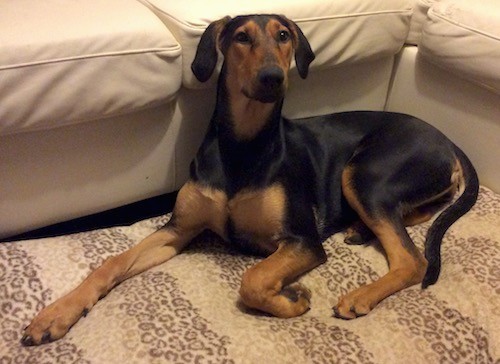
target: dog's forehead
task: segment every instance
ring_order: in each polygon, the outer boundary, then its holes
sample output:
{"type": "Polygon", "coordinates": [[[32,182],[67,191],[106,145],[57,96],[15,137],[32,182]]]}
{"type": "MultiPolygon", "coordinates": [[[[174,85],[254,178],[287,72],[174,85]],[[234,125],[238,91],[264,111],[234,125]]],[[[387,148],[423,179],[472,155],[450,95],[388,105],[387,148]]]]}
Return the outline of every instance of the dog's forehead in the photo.
{"type": "Polygon", "coordinates": [[[288,27],[288,24],[284,18],[278,15],[266,14],[259,15],[249,15],[239,16],[234,18],[227,24],[226,28],[229,33],[233,33],[237,29],[243,26],[248,23],[252,23],[258,26],[261,30],[265,30],[270,21],[274,20],[278,22],[283,26],[288,27]]]}

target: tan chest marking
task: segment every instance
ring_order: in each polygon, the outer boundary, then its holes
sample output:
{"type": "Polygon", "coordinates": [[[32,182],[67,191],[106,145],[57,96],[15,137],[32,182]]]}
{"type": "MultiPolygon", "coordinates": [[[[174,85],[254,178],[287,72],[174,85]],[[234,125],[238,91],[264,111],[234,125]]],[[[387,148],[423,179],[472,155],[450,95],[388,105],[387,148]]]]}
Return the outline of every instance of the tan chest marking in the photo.
{"type": "Polygon", "coordinates": [[[236,194],[232,199],[228,201],[226,194],[222,191],[202,186],[194,182],[187,182],[179,192],[174,210],[175,223],[180,232],[193,231],[200,232],[207,227],[227,240],[226,229],[228,219],[230,219],[237,234],[244,236],[250,240],[252,244],[260,246],[262,250],[271,252],[276,250],[278,246],[278,240],[282,233],[286,212],[286,196],[283,188],[279,183],[262,190],[244,190],[236,194]]]}
{"type": "Polygon", "coordinates": [[[248,234],[253,242],[260,244],[267,245],[277,238],[283,231],[283,227],[286,211],[286,196],[283,188],[279,183],[262,190],[248,190],[240,192],[228,202],[228,212],[235,229],[239,233],[248,234]]]}
{"type": "Polygon", "coordinates": [[[227,195],[222,191],[203,186],[193,182],[187,182],[181,189],[178,194],[176,204],[174,208],[174,216],[176,216],[176,225],[182,230],[201,230],[206,228],[210,229],[225,238],[225,228],[228,215],[227,208],[227,195]]]}

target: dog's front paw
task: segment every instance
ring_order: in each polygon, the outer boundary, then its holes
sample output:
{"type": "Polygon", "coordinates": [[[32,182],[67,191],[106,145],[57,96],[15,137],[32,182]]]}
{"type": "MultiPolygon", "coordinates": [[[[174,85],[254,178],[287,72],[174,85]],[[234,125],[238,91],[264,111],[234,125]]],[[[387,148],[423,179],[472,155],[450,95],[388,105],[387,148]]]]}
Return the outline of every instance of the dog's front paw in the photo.
{"type": "Polygon", "coordinates": [[[336,306],[333,307],[333,315],[338,318],[346,319],[350,320],[358,317],[367,315],[372,309],[376,306],[377,302],[374,302],[370,297],[367,286],[359,288],[340,298],[336,306]]]}
{"type": "Polygon", "coordinates": [[[38,314],[25,329],[21,342],[25,346],[30,346],[44,344],[58,339],[64,336],[69,330],[82,316],[86,316],[90,308],[85,307],[83,303],[75,299],[70,296],[66,296],[56,301],[42,310],[38,314]]]}
{"type": "Polygon", "coordinates": [[[289,299],[291,302],[296,303],[302,300],[309,306],[311,298],[311,291],[301,284],[296,282],[285,287],[280,291],[280,295],[282,295],[289,299]]]}
{"type": "Polygon", "coordinates": [[[244,278],[240,293],[243,303],[250,308],[254,308],[281,318],[289,318],[301,315],[308,311],[310,306],[311,292],[305,287],[299,283],[293,283],[284,287],[279,292],[269,289],[263,289],[261,285],[256,286],[252,286],[248,280],[244,278]]]}
{"type": "Polygon", "coordinates": [[[276,297],[281,299],[276,300],[276,310],[273,314],[276,316],[286,318],[295,317],[303,314],[310,309],[311,295],[311,291],[301,284],[296,282],[282,288],[282,289],[276,297]]]}

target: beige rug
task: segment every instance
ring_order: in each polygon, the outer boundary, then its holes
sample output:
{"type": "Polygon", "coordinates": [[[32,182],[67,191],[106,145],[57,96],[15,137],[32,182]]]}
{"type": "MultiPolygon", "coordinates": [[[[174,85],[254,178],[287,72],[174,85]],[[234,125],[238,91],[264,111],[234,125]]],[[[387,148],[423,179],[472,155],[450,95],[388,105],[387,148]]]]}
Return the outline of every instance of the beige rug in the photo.
{"type": "MultiPolygon", "coordinates": [[[[443,266],[441,277],[437,284],[424,291],[417,285],[385,300],[369,315],[350,322],[333,318],[331,309],[339,295],[380,277],[388,270],[385,259],[376,246],[346,246],[340,233],[324,243],[329,261],[301,279],[313,292],[312,309],[302,317],[284,320],[246,311],[238,302],[238,289],[243,271],[259,259],[240,255],[210,235],[202,236],[183,254],[162,265],[124,282],[97,304],[87,317],[80,320],[62,340],[38,347],[23,348],[19,342],[22,330],[37,311],[72,288],[107,257],[122,252],[165,223],[168,216],[146,220],[129,227],[121,227],[46,239],[0,244],[0,363],[331,363],[500,363],[500,196],[482,187],[479,200],[474,209],[451,228],[445,237],[442,250],[443,266]]],[[[409,229],[421,249],[428,224],[409,229]]]]}

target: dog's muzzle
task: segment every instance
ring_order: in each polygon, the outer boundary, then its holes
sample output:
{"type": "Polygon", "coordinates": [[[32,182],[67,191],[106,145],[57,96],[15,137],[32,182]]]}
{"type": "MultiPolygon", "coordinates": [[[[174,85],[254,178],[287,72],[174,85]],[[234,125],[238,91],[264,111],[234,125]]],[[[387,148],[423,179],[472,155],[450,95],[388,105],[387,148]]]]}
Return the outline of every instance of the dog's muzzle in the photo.
{"type": "Polygon", "coordinates": [[[261,102],[267,103],[274,102],[283,97],[284,91],[284,86],[285,74],[281,67],[275,66],[270,66],[272,67],[267,67],[260,70],[257,76],[257,80],[258,84],[256,88],[255,94],[253,98],[261,102]]]}

